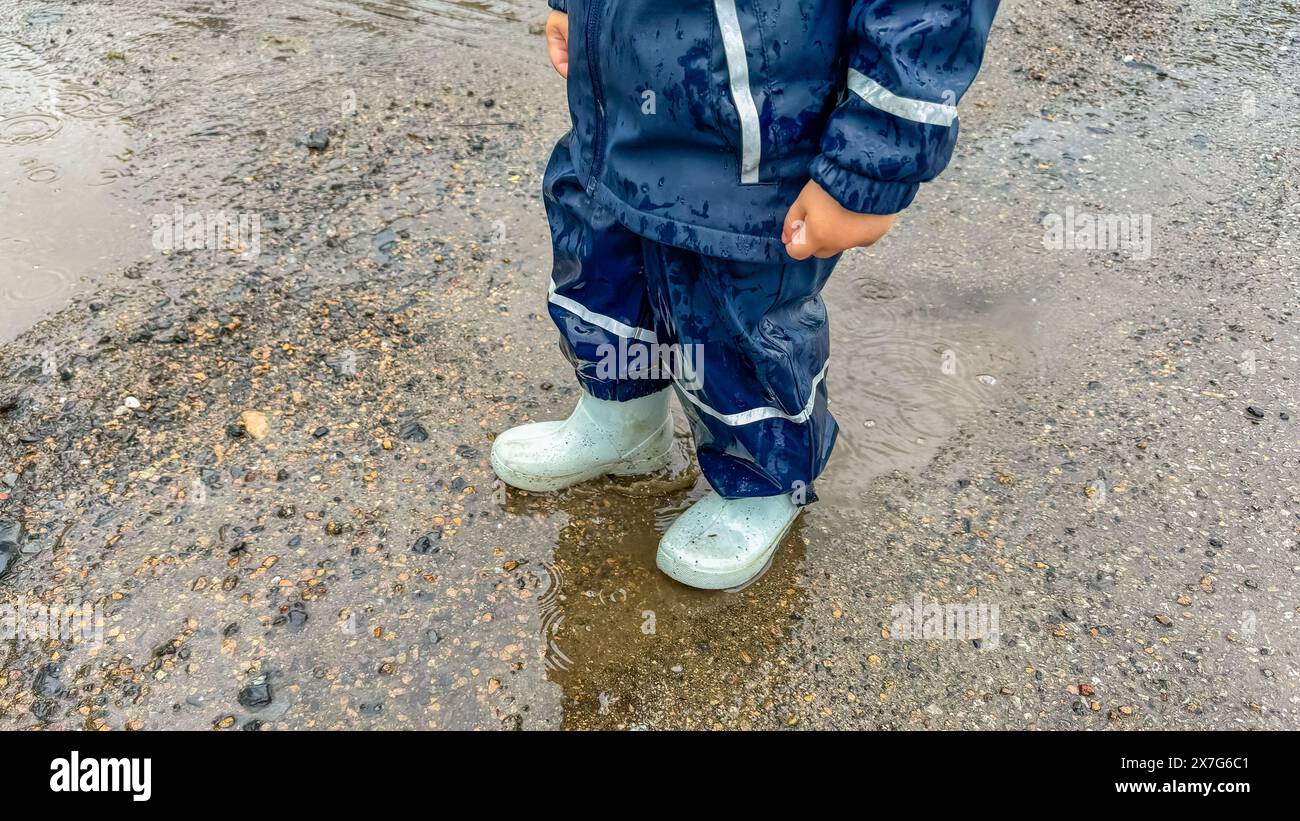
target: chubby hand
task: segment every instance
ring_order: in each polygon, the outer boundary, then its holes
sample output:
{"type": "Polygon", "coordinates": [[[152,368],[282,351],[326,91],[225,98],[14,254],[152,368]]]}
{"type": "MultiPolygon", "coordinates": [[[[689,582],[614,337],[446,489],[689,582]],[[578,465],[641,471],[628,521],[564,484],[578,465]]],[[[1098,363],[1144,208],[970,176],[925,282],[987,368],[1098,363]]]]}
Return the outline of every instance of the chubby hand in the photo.
{"type": "Polygon", "coordinates": [[[569,71],[568,24],[568,16],[564,13],[552,11],[547,20],[545,30],[547,42],[548,55],[556,71],[567,80],[569,71]]]}
{"type": "Polygon", "coordinates": [[[789,256],[799,261],[814,256],[821,258],[830,258],[850,248],[870,246],[882,238],[892,228],[897,215],[878,215],[857,213],[844,208],[815,181],[809,181],[787,213],[782,232],[782,240],[789,256]]]}

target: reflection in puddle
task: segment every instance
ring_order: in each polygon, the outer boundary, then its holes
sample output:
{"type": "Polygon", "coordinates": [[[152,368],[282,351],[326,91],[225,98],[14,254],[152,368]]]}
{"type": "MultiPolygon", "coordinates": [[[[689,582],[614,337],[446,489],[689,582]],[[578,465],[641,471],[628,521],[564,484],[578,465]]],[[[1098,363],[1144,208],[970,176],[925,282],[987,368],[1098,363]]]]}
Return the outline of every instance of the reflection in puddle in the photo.
{"type": "Polygon", "coordinates": [[[745,695],[771,672],[771,663],[792,624],[797,622],[807,599],[797,578],[806,542],[797,524],[766,574],[739,593],[721,593],[693,590],[668,579],[655,567],[655,551],[665,526],[703,491],[677,492],[659,502],[623,496],[599,481],[549,498],[512,493],[506,510],[513,514],[565,515],[568,520],[559,533],[553,558],[542,571],[544,589],[539,598],[548,677],[563,687],[564,723],[571,728],[633,728],[658,725],[664,712],[686,715],[712,715],[716,724],[748,723],[755,705],[745,704],[745,695]]]}

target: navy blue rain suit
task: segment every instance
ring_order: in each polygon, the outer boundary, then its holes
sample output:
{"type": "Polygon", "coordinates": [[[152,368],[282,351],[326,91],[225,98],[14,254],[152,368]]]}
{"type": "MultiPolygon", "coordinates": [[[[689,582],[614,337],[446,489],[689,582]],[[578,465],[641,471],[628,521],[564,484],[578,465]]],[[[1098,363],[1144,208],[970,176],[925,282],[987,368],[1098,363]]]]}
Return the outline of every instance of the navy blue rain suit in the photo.
{"type": "Polygon", "coordinates": [[[838,427],[827,409],[828,325],[821,289],[838,259],[792,260],[780,239],[787,210],[811,178],[846,208],[860,213],[896,214],[947,164],[957,137],[957,103],[976,75],[998,0],[548,0],[569,17],[569,102],[573,126],[552,154],[543,187],[555,250],[549,308],[582,386],[598,398],[625,401],[674,385],[692,424],[701,469],[714,489],[727,499],[802,492],[807,500],[833,446],[838,427]],[[670,346],[693,368],[660,368],[658,373],[607,367],[613,350],[621,361],[652,362],[670,346]]]}

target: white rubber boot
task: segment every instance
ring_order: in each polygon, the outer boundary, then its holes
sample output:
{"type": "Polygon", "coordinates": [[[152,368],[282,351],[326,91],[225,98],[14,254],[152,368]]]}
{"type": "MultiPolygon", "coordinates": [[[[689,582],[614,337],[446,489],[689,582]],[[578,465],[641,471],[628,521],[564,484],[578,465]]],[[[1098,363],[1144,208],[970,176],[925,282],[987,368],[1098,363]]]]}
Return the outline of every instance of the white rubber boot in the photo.
{"type": "Polygon", "coordinates": [[[665,389],[655,394],[623,402],[597,399],[584,391],[574,411],[566,420],[527,424],[507,430],[497,437],[492,447],[490,461],[497,476],[508,485],[533,492],[542,492],[558,490],[607,474],[634,475],[649,473],[666,466],[670,459],[674,425],[669,412],[671,389],[665,389]]]}
{"type": "Polygon", "coordinates": [[[657,555],[657,566],[670,577],[691,587],[712,590],[740,587],[762,574],[801,509],[786,495],[728,500],[711,491],[677,519],[661,539],[657,555]]]}

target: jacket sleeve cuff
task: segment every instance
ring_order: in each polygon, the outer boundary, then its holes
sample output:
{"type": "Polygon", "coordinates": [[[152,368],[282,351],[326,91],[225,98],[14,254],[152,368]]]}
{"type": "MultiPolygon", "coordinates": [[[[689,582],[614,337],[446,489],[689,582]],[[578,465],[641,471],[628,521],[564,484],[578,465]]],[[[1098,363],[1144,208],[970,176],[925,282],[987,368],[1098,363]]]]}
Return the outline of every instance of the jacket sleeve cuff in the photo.
{"type": "Polygon", "coordinates": [[[568,6],[568,0],[548,0],[548,6],[556,11],[568,14],[567,4],[568,6]]]}
{"type": "Polygon", "coordinates": [[[898,213],[910,205],[920,187],[918,183],[880,181],[847,170],[824,155],[819,155],[810,166],[811,177],[846,209],[859,213],[885,215],[898,213]]]}

